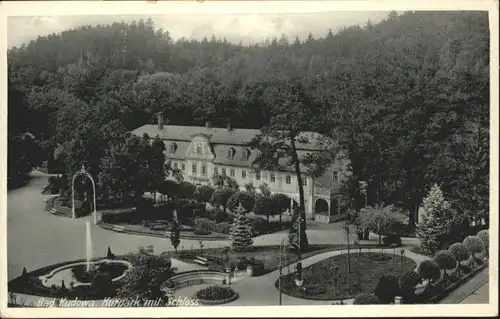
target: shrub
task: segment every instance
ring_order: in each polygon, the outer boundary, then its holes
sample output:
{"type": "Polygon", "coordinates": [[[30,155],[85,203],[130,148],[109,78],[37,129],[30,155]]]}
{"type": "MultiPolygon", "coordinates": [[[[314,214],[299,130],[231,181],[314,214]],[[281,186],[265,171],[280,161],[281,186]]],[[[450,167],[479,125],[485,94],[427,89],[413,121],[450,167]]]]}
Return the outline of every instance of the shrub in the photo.
{"type": "Polygon", "coordinates": [[[193,233],[197,235],[208,235],[212,232],[210,230],[206,229],[195,229],[193,233]]]}
{"type": "Polygon", "coordinates": [[[200,299],[216,301],[214,300],[222,300],[227,299],[232,297],[236,294],[235,293],[233,289],[229,287],[220,287],[222,286],[213,285],[200,290],[196,293],[196,297],[200,299]]]}
{"type": "Polygon", "coordinates": [[[468,259],[469,257],[469,253],[467,248],[464,244],[460,243],[453,243],[448,249],[448,250],[452,255],[455,259],[459,263],[468,259]]]}
{"type": "Polygon", "coordinates": [[[477,237],[484,243],[484,246],[486,253],[489,249],[489,231],[487,230],[482,230],[477,233],[477,237]]]}
{"type": "Polygon", "coordinates": [[[474,255],[474,254],[483,252],[485,250],[485,246],[483,242],[479,237],[475,236],[469,236],[464,240],[463,244],[467,249],[470,254],[474,255]]]}
{"type": "Polygon", "coordinates": [[[443,250],[436,253],[433,259],[440,268],[440,269],[445,270],[451,270],[455,268],[457,264],[457,262],[453,255],[448,251],[447,250],[443,250]]]}
{"type": "Polygon", "coordinates": [[[378,298],[381,304],[389,304],[394,302],[394,298],[400,294],[398,278],[392,275],[383,275],[380,279],[374,291],[374,295],[378,298]]]}
{"type": "Polygon", "coordinates": [[[353,304],[361,305],[380,304],[380,302],[376,296],[372,294],[365,294],[357,296],[355,299],[354,298],[353,304]]]}
{"type": "Polygon", "coordinates": [[[214,218],[217,223],[228,221],[229,217],[229,215],[223,211],[219,209],[216,209],[215,212],[215,218],[214,218]]]}
{"type": "Polygon", "coordinates": [[[223,234],[229,234],[231,231],[232,226],[230,223],[226,222],[220,222],[222,223],[215,224],[214,227],[214,231],[223,234]]]}
{"type": "Polygon", "coordinates": [[[266,219],[260,217],[256,217],[258,218],[250,219],[249,224],[251,228],[252,236],[256,236],[267,233],[267,232],[269,228],[269,224],[266,219]]]}
{"type": "Polygon", "coordinates": [[[434,281],[440,279],[441,275],[441,271],[438,265],[435,261],[431,260],[424,260],[419,264],[418,268],[418,272],[421,277],[430,281],[434,281]]]}
{"type": "Polygon", "coordinates": [[[383,244],[386,246],[392,246],[393,244],[397,246],[395,247],[400,247],[402,244],[401,237],[397,235],[393,234],[392,234],[383,238],[383,244]]]}
{"type": "Polygon", "coordinates": [[[139,219],[139,215],[136,212],[135,208],[127,208],[123,209],[109,210],[102,213],[102,220],[103,222],[112,223],[131,223],[136,221],[139,219]]]}
{"type": "Polygon", "coordinates": [[[167,229],[167,225],[163,224],[154,224],[149,226],[150,229],[156,231],[163,231],[167,229]]]}
{"type": "Polygon", "coordinates": [[[399,278],[399,286],[401,294],[403,298],[403,303],[414,303],[415,299],[415,289],[416,285],[420,283],[422,280],[421,276],[415,271],[411,270],[399,278]]]}

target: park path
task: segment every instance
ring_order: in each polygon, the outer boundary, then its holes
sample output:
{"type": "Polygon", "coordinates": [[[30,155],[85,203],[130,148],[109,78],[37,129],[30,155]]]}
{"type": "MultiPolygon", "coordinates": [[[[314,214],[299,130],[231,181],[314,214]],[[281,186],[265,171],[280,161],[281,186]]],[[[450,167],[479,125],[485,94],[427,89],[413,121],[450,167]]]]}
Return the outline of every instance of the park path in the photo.
{"type": "Polygon", "coordinates": [[[489,278],[489,267],[486,267],[465,283],[453,291],[446,297],[442,299],[439,303],[442,304],[455,304],[459,303],[468,304],[480,304],[489,303],[489,286],[488,282],[489,278]]]}
{"type": "MultiPolygon", "coordinates": [[[[279,302],[279,290],[274,286],[279,277],[279,269],[268,274],[257,277],[249,277],[232,284],[231,286],[240,296],[236,301],[226,304],[228,306],[276,306],[279,302]]],[[[334,302],[331,300],[307,300],[294,297],[283,294],[283,305],[330,305],[334,302]]],[[[328,258],[342,254],[342,252],[337,250],[319,254],[303,259],[301,264],[304,268],[328,258]]],[[[190,298],[203,286],[191,286],[177,290],[174,295],[178,297],[183,297],[190,298]]],[[[424,260],[429,259],[428,257],[411,252],[409,249],[403,248],[405,251],[405,256],[415,261],[417,264],[424,260]]],[[[383,252],[392,254],[392,250],[384,249],[362,249],[362,252],[383,252]]],[[[283,268],[283,274],[286,275],[289,268],[292,273],[295,268],[296,262],[287,267],[283,268]]],[[[353,299],[347,299],[346,304],[352,304],[353,299]]],[[[399,249],[395,251],[399,255],[399,249]]]]}

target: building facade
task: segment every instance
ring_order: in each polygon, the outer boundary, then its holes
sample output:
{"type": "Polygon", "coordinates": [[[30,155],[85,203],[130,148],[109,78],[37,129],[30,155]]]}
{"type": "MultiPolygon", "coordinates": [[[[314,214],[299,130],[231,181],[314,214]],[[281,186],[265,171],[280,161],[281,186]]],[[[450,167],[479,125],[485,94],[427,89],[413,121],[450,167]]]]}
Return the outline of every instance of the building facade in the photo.
{"type": "MultiPolygon", "coordinates": [[[[299,202],[299,194],[297,178],[293,168],[283,165],[285,169],[270,171],[262,170],[258,171],[252,164],[256,157],[258,151],[250,149],[247,145],[253,137],[261,133],[257,129],[234,129],[229,126],[225,128],[214,128],[208,123],[204,126],[184,126],[164,125],[162,114],[158,114],[158,121],[156,125],[147,124],[132,131],[135,135],[141,137],[146,133],[152,138],[158,136],[164,141],[166,158],[173,166],[181,171],[185,181],[198,185],[211,184],[213,176],[217,174],[228,176],[236,180],[242,191],[246,183],[251,183],[258,189],[261,184],[266,183],[272,193],[280,193],[288,195],[294,201],[299,202]]],[[[306,175],[305,169],[302,175],[304,188],[306,214],[310,217],[323,222],[328,222],[340,219],[345,216],[345,209],[340,200],[340,184],[346,172],[346,163],[338,158],[327,170],[323,176],[316,178],[306,175]]],[[[307,144],[297,144],[297,151],[300,156],[319,150],[316,140],[319,135],[313,132],[308,133],[311,137],[307,144]]]]}

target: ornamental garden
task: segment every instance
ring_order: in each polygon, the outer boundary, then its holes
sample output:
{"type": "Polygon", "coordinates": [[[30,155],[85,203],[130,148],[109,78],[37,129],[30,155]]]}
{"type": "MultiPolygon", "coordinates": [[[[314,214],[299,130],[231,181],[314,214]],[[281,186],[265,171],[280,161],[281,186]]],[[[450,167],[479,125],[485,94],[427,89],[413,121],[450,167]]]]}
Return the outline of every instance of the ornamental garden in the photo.
{"type": "MultiPolygon", "coordinates": [[[[242,192],[229,177],[216,176],[217,186],[195,186],[183,181],[167,180],[156,194],[147,193],[136,201],[136,205],[124,208],[97,206],[101,217],[98,225],[104,228],[148,236],[163,237],[173,245],[174,251],[157,254],[150,246],[135,252],[117,257],[109,246],[104,257],[96,257],[88,253],[86,260],[69,261],[29,271],[25,268],[20,276],[8,283],[13,305],[17,294],[35,296],[100,301],[110,297],[125,300],[139,299],[138,305],[151,305],[154,299],[156,306],[173,305],[169,302],[184,286],[203,285],[193,298],[198,298],[201,305],[228,304],[240,298],[239,287],[246,287],[238,283],[261,277],[271,279],[277,292],[303,300],[305,305],[310,300],[320,300],[334,304],[352,303],[356,304],[435,303],[486,266],[488,259],[489,235],[487,229],[471,234],[475,229],[453,228],[453,219],[443,218],[449,211],[449,205],[439,188],[435,185],[423,202],[424,210],[428,212],[415,230],[421,245],[404,247],[398,229],[405,229],[401,213],[393,206],[382,205],[349,212],[349,218],[341,224],[346,241],[340,244],[316,245],[295,245],[291,238],[297,222],[298,211],[291,216],[280,216],[291,208],[284,205],[291,202],[284,194],[271,195],[263,185],[258,191],[248,184],[242,192]],[[286,229],[291,235],[284,235],[284,245],[253,246],[255,236],[286,229]],[[172,259],[198,266],[198,270],[183,271],[172,267],[172,259]],[[204,243],[223,239],[231,241],[230,245],[205,248],[204,243]],[[199,245],[187,247],[182,244],[184,239],[198,239],[199,245]],[[309,264],[308,259],[315,256],[325,256],[320,260],[309,264]],[[375,235],[371,240],[364,240],[367,231],[375,235]],[[280,215],[273,221],[269,220],[271,215],[280,215]]],[[[47,210],[69,218],[72,210],[71,192],[63,176],[51,177],[43,193],[56,195],[46,202],[47,210]]],[[[79,216],[91,212],[91,202],[85,182],[75,187],[75,203],[79,203],[79,216]]],[[[86,238],[87,246],[92,245],[92,238],[89,230],[86,238]]]]}

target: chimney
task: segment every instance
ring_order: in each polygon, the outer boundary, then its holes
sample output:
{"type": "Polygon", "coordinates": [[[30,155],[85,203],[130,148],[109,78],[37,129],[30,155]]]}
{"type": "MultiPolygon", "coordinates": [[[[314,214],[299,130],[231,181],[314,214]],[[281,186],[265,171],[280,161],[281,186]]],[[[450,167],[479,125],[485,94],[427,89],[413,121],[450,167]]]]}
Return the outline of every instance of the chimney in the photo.
{"type": "Polygon", "coordinates": [[[232,129],[231,124],[229,121],[227,124],[227,130],[230,132],[232,129]]]}
{"type": "Polygon", "coordinates": [[[207,128],[211,128],[211,122],[210,121],[206,121],[205,123],[205,127],[207,128]]]}
{"type": "Polygon", "coordinates": [[[158,124],[158,130],[163,130],[164,123],[163,114],[162,112],[158,112],[157,114],[158,124]]]}

